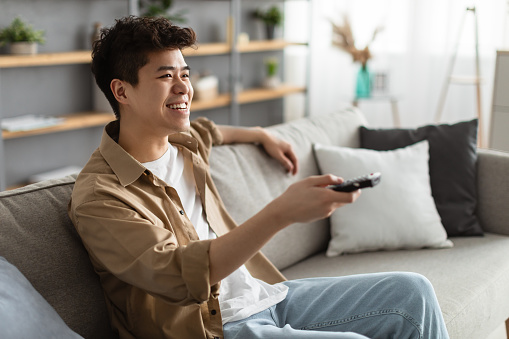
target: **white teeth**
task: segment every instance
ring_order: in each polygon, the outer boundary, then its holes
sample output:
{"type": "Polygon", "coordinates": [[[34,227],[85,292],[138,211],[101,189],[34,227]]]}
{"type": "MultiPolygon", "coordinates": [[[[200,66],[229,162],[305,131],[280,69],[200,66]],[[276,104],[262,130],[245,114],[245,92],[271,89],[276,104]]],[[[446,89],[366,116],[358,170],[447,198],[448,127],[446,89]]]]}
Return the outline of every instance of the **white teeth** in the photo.
{"type": "Polygon", "coordinates": [[[181,103],[179,104],[174,104],[168,105],[166,106],[170,108],[171,109],[185,109],[187,107],[186,103],[181,103]]]}

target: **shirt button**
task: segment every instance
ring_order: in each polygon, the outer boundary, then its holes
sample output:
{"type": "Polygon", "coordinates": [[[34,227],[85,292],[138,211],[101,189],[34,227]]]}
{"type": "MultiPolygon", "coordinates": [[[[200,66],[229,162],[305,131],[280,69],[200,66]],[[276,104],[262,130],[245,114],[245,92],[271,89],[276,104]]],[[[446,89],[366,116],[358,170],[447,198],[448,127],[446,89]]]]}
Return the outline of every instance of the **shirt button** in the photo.
{"type": "Polygon", "coordinates": [[[217,311],[215,310],[211,310],[211,314],[214,315],[216,315],[217,311]]]}
{"type": "Polygon", "coordinates": [[[181,210],[178,212],[182,215],[184,215],[184,211],[182,210],[181,210]]]}

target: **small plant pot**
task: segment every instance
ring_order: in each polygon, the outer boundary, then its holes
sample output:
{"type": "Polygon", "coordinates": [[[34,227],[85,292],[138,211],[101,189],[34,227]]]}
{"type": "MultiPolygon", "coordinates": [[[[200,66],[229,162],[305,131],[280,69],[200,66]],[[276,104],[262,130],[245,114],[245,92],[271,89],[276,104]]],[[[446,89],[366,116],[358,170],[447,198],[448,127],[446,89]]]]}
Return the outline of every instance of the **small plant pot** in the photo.
{"type": "Polygon", "coordinates": [[[266,36],[268,40],[274,40],[275,36],[275,25],[273,24],[265,24],[266,36]]]}
{"type": "Polygon", "coordinates": [[[281,81],[279,77],[277,76],[270,76],[265,78],[263,83],[263,87],[273,89],[273,88],[277,88],[281,85],[281,81]]]}
{"type": "Polygon", "coordinates": [[[10,43],[10,54],[17,55],[32,55],[37,54],[38,50],[38,44],[34,42],[13,42],[15,43],[10,43]]]}

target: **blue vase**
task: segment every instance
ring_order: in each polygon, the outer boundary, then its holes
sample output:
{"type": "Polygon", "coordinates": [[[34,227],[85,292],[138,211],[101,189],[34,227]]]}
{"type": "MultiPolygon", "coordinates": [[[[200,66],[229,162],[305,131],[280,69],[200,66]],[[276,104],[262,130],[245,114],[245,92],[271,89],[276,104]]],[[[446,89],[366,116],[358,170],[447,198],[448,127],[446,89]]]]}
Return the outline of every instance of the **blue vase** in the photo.
{"type": "Polygon", "coordinates": [[[367,98],[371,96],[371,75],[367,65],[362,65],[359,70],[357,75],[356,86],[356,98],[367,98]]]}

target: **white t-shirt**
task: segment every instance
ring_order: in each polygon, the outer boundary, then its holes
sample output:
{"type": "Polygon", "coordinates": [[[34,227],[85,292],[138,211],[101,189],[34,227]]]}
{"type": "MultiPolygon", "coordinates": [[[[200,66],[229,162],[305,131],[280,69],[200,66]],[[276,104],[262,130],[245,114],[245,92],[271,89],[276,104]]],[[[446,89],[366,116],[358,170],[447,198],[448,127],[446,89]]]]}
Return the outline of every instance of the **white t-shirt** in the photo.
{"type": "MultiPolygon", "coordinates": [[[[281,283],[273,285],[268,284],[252,276],[244,265],[222,280],[220,289],[219,300],[223,325],[228,322],[241,320],[266,309],[285,299],[289,288],[281,283]]],[[[186,213],[195,228],[201,240],[217,238],[215,234],[209,226],[206,220],[201,201],[196,188],[191,161],[185,160],[178,148],[170,144],[168,149],[162,157],[154,161],[142,164],[154,174],[176,190],[186,213]]]]}

